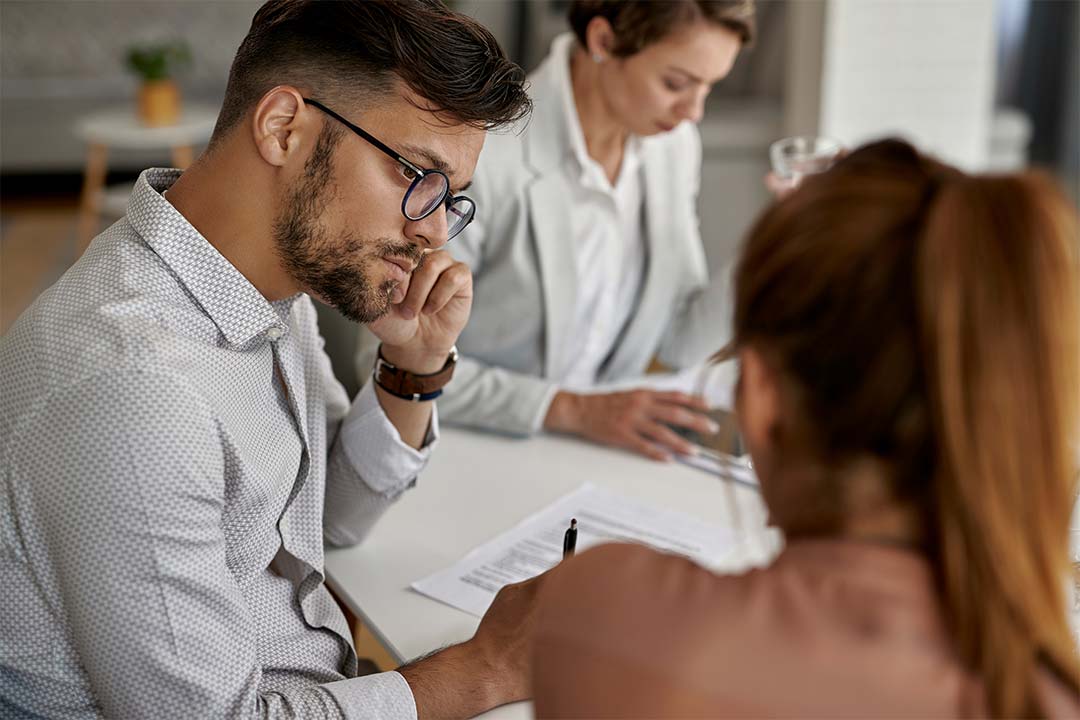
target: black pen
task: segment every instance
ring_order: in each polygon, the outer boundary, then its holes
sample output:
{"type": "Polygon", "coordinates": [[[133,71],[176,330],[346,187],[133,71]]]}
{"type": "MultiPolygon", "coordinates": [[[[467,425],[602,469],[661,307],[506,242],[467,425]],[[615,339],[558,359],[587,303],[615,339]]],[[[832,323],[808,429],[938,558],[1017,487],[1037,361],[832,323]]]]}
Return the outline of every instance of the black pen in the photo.
{"type": "Polygon", "coordinates": [[[563,560],[573,556],[575,551],[577,536],[576,519],[572,519],[569,527],[564,534],[563,549],[563,560]]]}

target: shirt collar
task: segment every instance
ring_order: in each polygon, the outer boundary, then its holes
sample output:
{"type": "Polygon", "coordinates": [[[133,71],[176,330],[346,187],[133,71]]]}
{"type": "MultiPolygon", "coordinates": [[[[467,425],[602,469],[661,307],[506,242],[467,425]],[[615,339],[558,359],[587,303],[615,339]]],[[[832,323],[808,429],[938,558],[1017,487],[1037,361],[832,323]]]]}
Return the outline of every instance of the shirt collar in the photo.
{"type": "MultiPolygon", "coordinates": [[[[573,92],[570,70],[570,62],[572,54],[577,45],[577,40],[573,33],[567,32],[558,36],[552,43],[551,53],[555,66],[554,75],[563,107],[563,120],[570,143],[570,149],[578,164],[580,180],[586,181],[590,174],[598,174],[598,179],[602,179],[605,185],[610,185],[601,167],[588,153],[573,92]]],[[[636,171],[640,161],[640,138],[635,135],[630,135],[625,146],[623,158],[619,173],[620,180],[627,173],[636,171]]]]}
{"type": "Polygon", "coordinates": [[[261,335],[273,340],[281,338],[288,330],[288,310],[299,295],[273,305],[248,281],[246,277],[211,245],[162,194],[181,176],[181,170],[150,167],[139,176],[128,204],[127,217],[131,225],[145,243],[157,254],[221,332],[230,345],[241,346],[261,335]]]}

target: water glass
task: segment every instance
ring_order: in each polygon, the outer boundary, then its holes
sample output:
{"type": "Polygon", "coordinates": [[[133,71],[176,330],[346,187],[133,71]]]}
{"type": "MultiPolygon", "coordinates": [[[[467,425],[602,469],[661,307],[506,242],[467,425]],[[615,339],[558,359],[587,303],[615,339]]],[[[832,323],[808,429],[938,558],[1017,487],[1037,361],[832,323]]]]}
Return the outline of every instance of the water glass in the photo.
{"type": "Polygon", "coordinates": [[[837,141],[826,137],[808,136],[794,136],[775,141],[770,147],[770,158],[773,172],[779,182],[790,188],[796,187],[805,175],[824,172],[829,169],[839,156],[843,146],[837,141]]]}

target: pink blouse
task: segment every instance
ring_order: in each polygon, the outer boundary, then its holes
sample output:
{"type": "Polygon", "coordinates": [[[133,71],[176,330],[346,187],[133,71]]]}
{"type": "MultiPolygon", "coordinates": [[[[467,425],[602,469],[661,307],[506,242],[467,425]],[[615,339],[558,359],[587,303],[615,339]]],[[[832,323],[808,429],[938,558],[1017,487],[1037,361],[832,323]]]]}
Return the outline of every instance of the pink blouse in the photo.
{"type": "MultiPolygon", "coordinates": [[[[542,592],[534,657],[534,693],[538,717],[946,717],[986,715],[981,682],[960,666],[946,633],[930,568],[921,555],[898,548],[835,539],[792,542],[769,567],[739,575],[715,575],[686,560],[635,546],[611,545],[585,553],[558,569],[542,592]]],[[[1080,717],[1080,699],[1047,672],[1039,680],[1041,693],[1053,717],[1080,717]]]]}

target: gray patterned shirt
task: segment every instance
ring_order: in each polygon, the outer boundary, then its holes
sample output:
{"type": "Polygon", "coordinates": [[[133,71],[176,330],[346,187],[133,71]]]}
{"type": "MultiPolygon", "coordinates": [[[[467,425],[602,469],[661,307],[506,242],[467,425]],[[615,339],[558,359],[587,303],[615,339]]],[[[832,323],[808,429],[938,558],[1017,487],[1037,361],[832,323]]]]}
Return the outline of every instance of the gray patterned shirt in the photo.
{"type": "Polygon", "coordinates": [[[407,447],[381,409],[370,383],[350,404],[323,351],[312,301],[305,295],[270,303],[160,194],[179,177],[179,170],[149,169],[139,178],[125,217],[95,240],[85,255],[19,319],[0,345],[0,716],[97,717],[415,717],[415,703],[405,679],[393,672],[356,678],[357,660],[343,615],[323,585],[323,543],[354,544],[418,475],[435,439],[435,419],[423,452],[407,447]]]}

